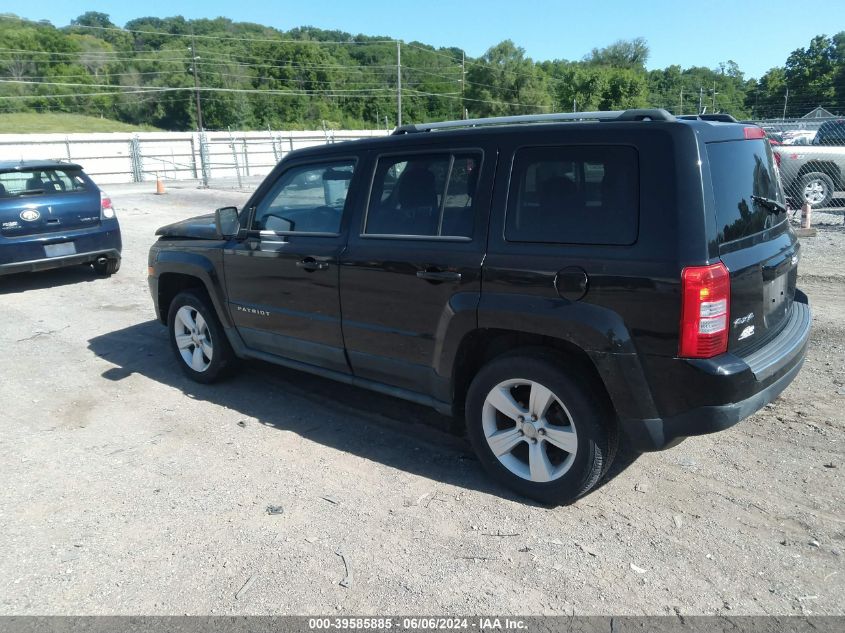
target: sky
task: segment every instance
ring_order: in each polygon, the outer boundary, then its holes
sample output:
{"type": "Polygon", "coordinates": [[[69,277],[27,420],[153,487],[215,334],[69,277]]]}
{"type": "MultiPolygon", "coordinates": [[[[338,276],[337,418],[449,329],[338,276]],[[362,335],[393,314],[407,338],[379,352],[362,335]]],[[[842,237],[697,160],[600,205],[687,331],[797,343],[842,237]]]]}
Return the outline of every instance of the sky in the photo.
{"type": "Polygon", "coordinates": [[[30,5],[0,0],[0,13],[11,12],[29,19],[46,19],[56,26],[64,26],[86,10],[108,13],[115,24],[122,26],[131,19],[148,16],[163,17],[181,15],[188,19],[222,17],[270,26],[283,30],[305,25],[420,42],[434,46],[456,46],[475,58],[502,40],[511,39],[535,60],[565,59],[578,61],[592,50],[620,39],[646,38],[651,51],[648,69],[663,68],[669,65],[718,67],[719,62],[735,60],[747,78],[761,76],[771,67],[783,65],[791,51],[808,45],[811,37],[845,30],[845,3],[841,0],[814,0],[811,13],[794,0],[735,1],[713,0],[699,4],[685,4],[676,0],[562,2],[530,0],[486,0],[482,2],[431,0],[301,0],[297,1],[209,0],[194,1],[146,0],[142,3],[110,0],[88,0],[84,2],[43,2],[30,5]]]}

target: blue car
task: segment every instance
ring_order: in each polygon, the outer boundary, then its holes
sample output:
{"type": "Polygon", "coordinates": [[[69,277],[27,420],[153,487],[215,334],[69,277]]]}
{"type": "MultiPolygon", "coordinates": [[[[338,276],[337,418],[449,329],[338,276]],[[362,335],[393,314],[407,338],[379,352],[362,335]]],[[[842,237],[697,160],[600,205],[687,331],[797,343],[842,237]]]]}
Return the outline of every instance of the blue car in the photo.
{"type": "Polygon", "coordinates": [[[0,161],[0,275],[78,265],[91,265],[97,273],[108,276],[116,272],[120,267],[122,243],[119,224],[110,200],[84,172],[79,165],[55,161],[0,161]]]}

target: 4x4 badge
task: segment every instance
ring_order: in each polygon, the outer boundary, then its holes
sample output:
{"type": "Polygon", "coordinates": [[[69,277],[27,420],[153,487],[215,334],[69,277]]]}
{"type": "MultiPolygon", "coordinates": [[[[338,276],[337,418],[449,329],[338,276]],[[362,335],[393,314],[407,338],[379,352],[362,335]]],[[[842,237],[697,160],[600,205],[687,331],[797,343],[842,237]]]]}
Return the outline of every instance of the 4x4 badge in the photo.
{"type": "MultiPolygon", "coordinates": [[[[744,324],[748,323],[754,319],[754,313],[752,312],[744,316],[738,318],[733,321],[733,327],[737,327],[744,324]]],[[[753,331],[753,326],[752,329],[753,331]]]]}

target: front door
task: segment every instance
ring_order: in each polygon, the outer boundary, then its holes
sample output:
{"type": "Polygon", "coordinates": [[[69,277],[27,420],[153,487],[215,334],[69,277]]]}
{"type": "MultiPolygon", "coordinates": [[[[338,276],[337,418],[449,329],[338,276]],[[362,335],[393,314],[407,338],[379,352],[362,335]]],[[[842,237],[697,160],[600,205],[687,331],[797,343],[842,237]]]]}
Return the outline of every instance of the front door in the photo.
{"type": "Polygon", "coordinates": [[[350,372],[344,353],[340,321],[338,260],[346,242],[344,217],[350,206],[355,187],[355,159],[333,159],[317,162],[295,163],[283,171],[258,200],[250,214],[248,237],[224,251],[224,266],[230,314],[241,337],[249,348],[343,372],[350,372]]]}

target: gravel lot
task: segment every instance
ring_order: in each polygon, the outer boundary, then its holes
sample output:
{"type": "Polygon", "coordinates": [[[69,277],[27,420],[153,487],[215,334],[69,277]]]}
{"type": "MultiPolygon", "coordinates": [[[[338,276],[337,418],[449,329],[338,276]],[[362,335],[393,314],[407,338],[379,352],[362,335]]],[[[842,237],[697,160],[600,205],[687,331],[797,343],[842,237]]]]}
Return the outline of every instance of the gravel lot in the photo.
{"type": "Polygon", "coordinates": [[[845,232],[841,215],[818,214],[819,236],[804,240],[801,285],[814,303],[814,332],[804,371],[777,402],[727,432],[688,440],[666,452],[638,455],[624,449],[603,486],[572,506],[550,509],[533,505],[489,483],[463,440],[447,433],[450,421],[425,408],[261,363],[248,364],[234,379],[215,386],[196,385],[184,379],[167,345],[166,330],[156,322],[146,283],[146,257],[156,226],[246,199],[245,192],[170,187],[166,196],[152,196],[153,185],[109,188],[123,226],[125,259],[120,273],[106,280],[80,268],[0,278],[3,422],[0,426],[0,527],[5,543],[0,561],[0,614],[423,614],[427,613],[616,614],[845,614],[845,341],[845,232]],[[283,514],[268,515],[267,506],[282,506],[283,514]]]}

